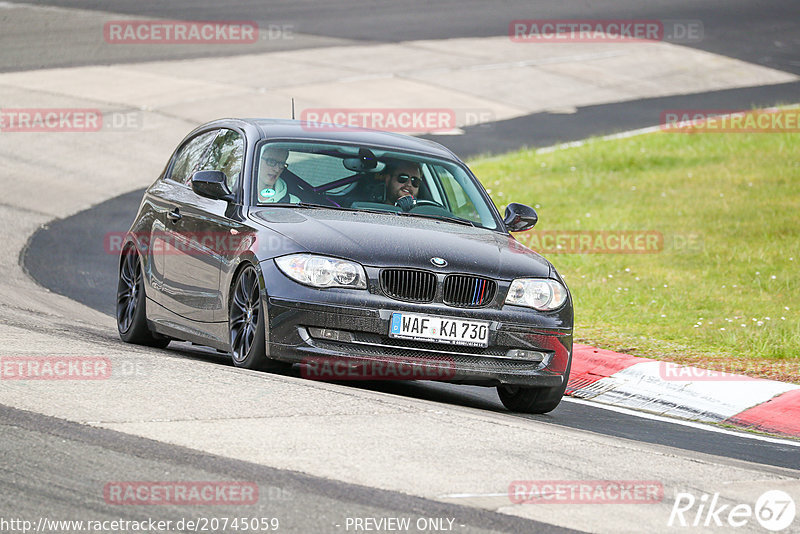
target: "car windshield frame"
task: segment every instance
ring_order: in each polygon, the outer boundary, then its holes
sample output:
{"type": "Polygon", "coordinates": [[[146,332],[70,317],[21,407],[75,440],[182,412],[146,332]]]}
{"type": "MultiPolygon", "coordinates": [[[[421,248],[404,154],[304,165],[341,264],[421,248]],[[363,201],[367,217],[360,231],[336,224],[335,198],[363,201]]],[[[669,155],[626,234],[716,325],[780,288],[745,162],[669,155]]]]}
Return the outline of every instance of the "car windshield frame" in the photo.
{"type": "MultiPolygon", "coordinates": [[[[313,207],[399,215],[446,221],[456,224],[467,224],[478,228],[507,233],[503,220],[496,206],[481,183],[464,163],[455,158],[445,158],[438,155],[380,144],[347,142],[338,140],[277,138],[260,139],[253,148],[249,187],[250,207],[313,207]],[[332,149],[329,157],[357,157],[360,150],[367,149],[379,159],[401,159],[419,162],[423,167],[423,179],[427,184],[436,186],[436,195],[450,203],[455,200],[444,191],[439,169],[447,170],[451,180],[461,187],[460,191],[474,209],[475,219],[463,217],[445,207],[441,208],[446,212],[438,215],[426,212],[401,211],[387,203],[383,209],[377,205],[357,207],[338,205],[326,193],[330,191],[347,187],[349,183],[323,190],[326,185],[334,185],[348,178],[336,177],[315,186],[293,172],[292,175],[300,180],[303,189],[307,187],[315,193],[322,189],[321,196],[331,204],[305,199],[271,202],[259,202],[259,174],[262,163],[261,157],[267,145],[277,145],[277,148],[306,147],[313,145],[335,149],[343,149],[348,152],[338,155],[332,149]],[[462,181],[467,181],[472,191],[464,187],[462,181]]],[[[342,162],[342,171],[353,176],[360,172],[347,168],[342,162]]],[[[381,163],[377,171],[363,171],[363,175],[379,172],[381,163]]],[[[292,163],[287,160],[286,170],[292,163]]],[[[316,154],[326,154],[322,150],[316,154]]],[[[374,203],[360,202],[365,205],[374,203]]]]}

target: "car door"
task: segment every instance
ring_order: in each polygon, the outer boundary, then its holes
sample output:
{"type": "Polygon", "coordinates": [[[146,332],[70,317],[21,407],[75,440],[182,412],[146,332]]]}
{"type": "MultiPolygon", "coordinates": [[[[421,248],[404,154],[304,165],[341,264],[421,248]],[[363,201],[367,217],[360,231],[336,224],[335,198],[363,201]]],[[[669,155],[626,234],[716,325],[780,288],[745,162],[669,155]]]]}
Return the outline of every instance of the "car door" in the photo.
{"type": "Polygon", "coordinates": [[[199,133],[186,141],[175,152],[167,168],[164,177],[148,189],[144,202],[149,205],[148,210],[151,214],[148,226],[147,250],[150,281],[150,287],[155,290],[148,296],[157,303],[168,308],[172,288],[165,285],[166,281],[165,271],[167,255],[172,254],[174,239],[167,215],[176,209],[179,200],[184,194],[186,180],[201,163],[211,142],[217,136],[217,130],[199,133]]]}
{"type": "Polygon", "coordinates": [[[167,215],[167,227],[175,246],[173,253],[165,255],[165,287],[169,288],[166,303],[171,311],[193,322],[207,323],[227,321],[220,283],[220,273],[232,246],[236,244],[228,215],[229,205],[227,201],[205,198],[195,193],[191,188],[191,175],[198,170],[221,170],[228,178],[228,185],[235,193],[240,186],[244,149],[244,140],[242,134],[230,129],[220,129],[208,147],[202,159],[192,173],[188,173],[183,187],[175,199],[175,206],[167,215]]]}

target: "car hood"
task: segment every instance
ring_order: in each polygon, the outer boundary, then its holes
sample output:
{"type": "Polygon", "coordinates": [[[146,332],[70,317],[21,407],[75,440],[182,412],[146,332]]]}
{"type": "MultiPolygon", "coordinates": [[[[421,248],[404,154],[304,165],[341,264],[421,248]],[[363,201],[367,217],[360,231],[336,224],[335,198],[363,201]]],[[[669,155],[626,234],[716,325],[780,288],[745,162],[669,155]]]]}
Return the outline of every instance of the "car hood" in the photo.
{"type": "MultiPolygon", "coordinates": [[[[250,220],[296,243],[295,251],[305,251],[353,260],[367,266],[392,266],[416,268],[437,271],[431,261],[435,256],[448,262],[443,271],[481,274],[500,279],[512,279],[516,277],[549,277],[551,267],[547,260],[519,243],[507,234],[445,221],[419,217],[377,213],[308,208],[266,207],[250,212],[250,220]]],[[[263,259],[290,251],[284,242],[279,253],[265,254],[263,259]]]]}

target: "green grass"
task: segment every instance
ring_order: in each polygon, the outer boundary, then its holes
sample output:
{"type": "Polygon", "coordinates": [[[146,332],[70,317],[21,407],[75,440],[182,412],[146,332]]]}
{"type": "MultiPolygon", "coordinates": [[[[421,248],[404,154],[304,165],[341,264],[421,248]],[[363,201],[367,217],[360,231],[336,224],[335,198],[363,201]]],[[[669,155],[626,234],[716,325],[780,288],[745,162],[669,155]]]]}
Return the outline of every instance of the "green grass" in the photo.
{"type": "Polygon", "coordinates": [[[722,362],[726,370],[748,370],[757,375],[800,380],[800,241],[800,133],[720,134],[656,133],[616,140],[591,140],[583,146],[539,153],[528,149],[499,157],[475,159],[469,164],[501,210],[511,201],[535,205],[540,218],[536,230],[639,230],[660,232],[665,238],[662,252],[643,254],[545,254],[565,278],[575,300],[576,340],[615,350],[686,363],[722,362]],[[683,246],[685,239],[694,239],[693,246],[683,246]]]}

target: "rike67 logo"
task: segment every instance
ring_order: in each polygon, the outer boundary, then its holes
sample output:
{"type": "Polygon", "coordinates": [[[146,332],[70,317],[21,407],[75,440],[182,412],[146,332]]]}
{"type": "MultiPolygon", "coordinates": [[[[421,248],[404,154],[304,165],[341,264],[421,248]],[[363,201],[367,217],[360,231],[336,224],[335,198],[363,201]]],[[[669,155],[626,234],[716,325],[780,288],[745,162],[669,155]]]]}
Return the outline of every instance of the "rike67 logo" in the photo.
{"type": "Polygon", "coordinates": [[[718,527],[727,530],[746,526],[754,519],[765,529],[774,532],[780,532],[792,525],[796,514],[796,504],[789,494],[780,490],[771,490],[762,494],[756,501],[754,506],[744,503],[723,502],[719,493],[703,494],[698,498],[691,493],[681,492],[676,494],[674,504],[667,523],[669,527],[718,527]]]}

